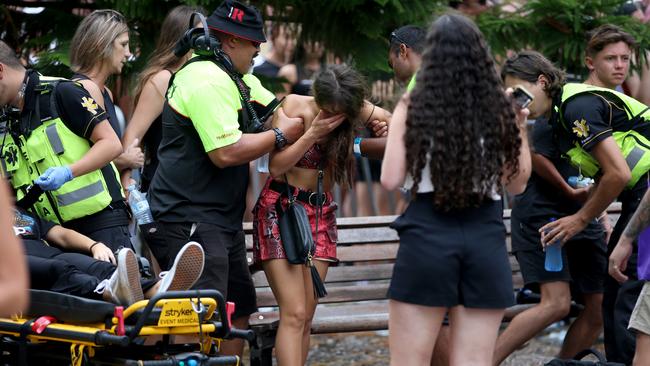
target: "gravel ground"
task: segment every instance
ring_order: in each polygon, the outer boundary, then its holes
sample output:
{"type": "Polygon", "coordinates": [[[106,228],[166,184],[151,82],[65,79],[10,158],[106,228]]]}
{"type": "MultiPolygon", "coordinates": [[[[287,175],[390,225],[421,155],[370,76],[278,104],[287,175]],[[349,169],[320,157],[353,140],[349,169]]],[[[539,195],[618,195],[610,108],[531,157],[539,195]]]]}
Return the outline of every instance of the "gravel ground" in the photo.
{"type": "MultiPolygon", "coordinates": [[[[312,336],[311,349],[307,364],[311,366],[385,366],[389,364],[388,337],[387,331],[357,333],[322,335],[312,336]]],[[[523,348],[515,352],[500,365],[504,366],[540,366],[554,357],[559,351],[564,334],[567,326],[554,325],[543,335],[532,340],[523,348]]],[[[602,343],[595,347],[602,349],[602,343]]]]}

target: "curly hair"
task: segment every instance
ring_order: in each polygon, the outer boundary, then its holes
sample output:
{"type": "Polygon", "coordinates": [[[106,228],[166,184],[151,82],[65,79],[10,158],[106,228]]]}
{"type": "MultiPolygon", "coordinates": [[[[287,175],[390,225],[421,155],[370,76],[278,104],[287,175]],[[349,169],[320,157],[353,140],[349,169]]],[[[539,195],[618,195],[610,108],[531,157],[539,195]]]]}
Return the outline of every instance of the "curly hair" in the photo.
{"type": "Polygon", "coordinates": [[[417,74],[416,85],[410,96],[404,141],[407,151],[405,161],[409,162],[408,173],[413,177],[414,185],[411,192],[415,195],[422,180],[422,172],[427,163],[430,167],[434,193],[434,207],[445,211],[478,206],[493,196],[494,191],[498,189],[504,166],[510,167],[513,174],[519,169],[518,160],[521,140],[512,103],[505,93],[502,82],[497,73],[493,59],[482,35],[474,23],[466,17],[455,14],[445,14],[435,21],[428,32],[421,68],[417,74]]]}
{"type": "Polygon", "coordinates": [[[325,148],[326,161],[333,163],[329,165],[334,182],[351,187],[352,183],[352,174],[354,165],[353,148],[354,131],[362,126],[362,121],[359,121],[359,116],[363,106],[366,93],[365,81],[361,75],[348,65],[331,65],[318,73],[313,84],[314,98],[318,106],[335,112],[342,113],[346,116],[346,120],[330,133],[325,148]]]}

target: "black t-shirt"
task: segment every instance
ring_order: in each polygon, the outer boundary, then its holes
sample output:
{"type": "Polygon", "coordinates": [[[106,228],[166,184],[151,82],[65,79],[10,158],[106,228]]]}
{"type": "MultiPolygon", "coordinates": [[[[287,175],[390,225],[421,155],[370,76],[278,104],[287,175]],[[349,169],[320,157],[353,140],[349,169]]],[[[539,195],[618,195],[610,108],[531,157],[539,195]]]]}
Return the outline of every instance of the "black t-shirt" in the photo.
{"type": "Polygon", "coordinates": [[[16,235],[25,240],[46,240],[47,234],[56,224],[47,220],[42,219],[36,215],[34,215],[20,208],[16,208],[14,211],[14,219],[13,228],[16,235]]]}
{"type": "Polygon", "coordinates": [[[264,61],[264,62],[257,66],[253,70],[253,74],[257,76],[261,76],[265,78],[274,78],[278,76],[279,71],[281,67],[267,60],[264,61]]]}
{"type": "Polygon", "coordinates": [[[572,143],[578,142],[585,151],[590,152],[594,146],[608,137],[611,137],[613,131],[625,131],[630,130],[633,126],[629,121],[621,101],[610,101],[602,96],[589,93],[584,93],[575,97],[565,104],[563,116],[566,126],[570,131],[563,129],[561,134],[558,137],[564,140],[570,140],[563,143],[572,143]]]}
{"type": "MultiPolygon", "coordinates": [[[[549,222],[551,218],[559,218],[573,214],[579,210],[581,206],[580,202],[573,201],[564,196],[560,191],[538,175],[533,172],[527,184],[526,189],[522,194],[516,196],[511,215],[515,219],[535,231],[545,224],[549,222]]],[[[562,158],[553,137],[553,130],[547,120],[539,118],[535,123],[532,136],[532,143],[535,153],[542,155],[550,160],[565,180],[570,176],[578,175],[578,171],[566,160],[562,158]]],[[[575,236],[574,239],[597,239],[603,236],[602,226],[594,220],[589,224],[585,230],[575,236]]],[[[512,241],[512,250],[535,249],[530,241],[512,241]]]]}
{"type": "Polygon", "coordinates": [[[14,209],[14,219],[13,228],[14,232],[21,240],[24,246],[24,249],[27,255],[50,258],[62,252],[59,249],[49,246],[46,241],[47,234],[56,224],[32,214],[20,208],[14,209]]]}
{"type": "MultiPolygon", "coordinates": [[[[117,115],[115,105],[106,87],[104,87],[102,91],[102,95],[105,108],[106,116],[111,126],[117,135],[121,138],[123,134],[117,115]]],[[[75,73],[72,78],[74,80],[92,80],[88,77],[86,75],[75,73]]]]}
{"type": "MultiPolygon", "coordinates": [[[[101,122],[106,120],[107,116],[105,112],[82,86],[73,82],[63,81],[58,83],[55,93],[58,111],[63,122],[72,132],[81,137],[89,139],[95,127],[101,122]]],[[[30,113],[35,109],[36,97],[36,93],[28,87],[25,94],[25,107],[23,111],[23,115],[30,113]]],[[[38,79],[36,78],[35,82],[38,83],[38,79]]]]}

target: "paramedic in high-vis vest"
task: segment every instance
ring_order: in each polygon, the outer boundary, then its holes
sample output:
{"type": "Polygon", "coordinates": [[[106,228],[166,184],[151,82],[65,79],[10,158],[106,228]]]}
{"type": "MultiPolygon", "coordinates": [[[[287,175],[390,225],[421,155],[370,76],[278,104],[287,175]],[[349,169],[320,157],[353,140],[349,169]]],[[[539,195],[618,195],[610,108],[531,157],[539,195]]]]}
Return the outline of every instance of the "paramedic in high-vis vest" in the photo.
{"type": "Polygon", "coordinates": [[[79,232],[115,250],[120,247],[131,248],[127,227],[129,218],[117,172],[111,161],[122,152],[120,141],[108,122],[106,114],[80,84],[64,79],[45,77],[32,70],[26,70],[8,45],[0,41],[0,103],[7,122],[0,134],[1,170],[16,191],[19,201],[27,192],[29,187],[38,185],[44,192],[32,207],[39,216],[79,232]]]}
{"type": "MultiPolygon", "coordinates": [[[[522,85],[534,95],[534,102],[529,106],[531,119],[546,115],[553,129],[553,139],[559,150],[584,176],[594,178],[596,183],[583,207],[574,214],[560,218],[540,228],[543,246],[559,242],[563,244],[585,228],[590,221],[598,217],[617,197],[622,204],[622,212],[608,244],[608,255],[612,251],[627,223],[636,209],[648,186],[648,172],[650,168],[650,112],[645,105],[628,96],[609,89],[586,84],[563,83],[553,76],[560,72],[554,65],[540,54],[533,51],[524,51],[508,59],[503,66],[502,74],[508,87],[522,85]]],[[[644,282],[637,280],[636,271],[637,248],[635,243],[625,274],[631,279],[621,285],[611,277],[606,279],[603,303],[603,317],[607,360],[630,364],[634,355],[635,335],[627,329],[630,316],[644,282]]]]}

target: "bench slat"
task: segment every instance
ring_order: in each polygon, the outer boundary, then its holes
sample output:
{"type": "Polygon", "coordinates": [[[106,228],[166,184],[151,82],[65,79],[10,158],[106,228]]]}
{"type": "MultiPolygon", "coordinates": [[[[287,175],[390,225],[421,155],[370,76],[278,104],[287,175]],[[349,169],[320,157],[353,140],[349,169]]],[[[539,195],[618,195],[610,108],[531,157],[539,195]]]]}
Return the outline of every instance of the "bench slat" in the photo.
{"type": "MultiPolygon", "coordinates": [[[[390,263],[384,264],[359,265],[351,266],[334,266],[329,268],[325,282],[327,284],[331,283],[352,282],[367,280],[373,281],[378,280],[386,280],[391,278],[394,264],[390,263]]],[[[256,287],[265,287],[269,286],[268,282],[264,273],[261,271],[253,274],[253,280],[256,287]]]]}
{"type": "MultiPolygon", "coordinates": [[[[399,245],[398,243],[389,243],[387,244],[367,244],[352,246],[351,247],[341,246],[337,247],[337,255],[341,263],[352,262],[390,261],[394,261],[399,245]]],[[[247,259],[249,266],[253,264],[253,254],[251,251],[247,251],[247,259]]]]}
{"type": "Polygon", "coordinates": [[[337,255],[342,262],[357,262],[374,261],[387,260],[394,261],[396,256],[399,244],[397,243],[392,243],[388,244],[367,244],[349,247],[343,246],[337,247],[337,255]]]}
{"type": "Polygon", "coordinates": [[[399,242],[399,237],[396,231],[388,227],[379,227],[375,228],[366,228],[344,229],[338,229],[338,244],[342,245],[369,243],[396,242],[399,242]]]}
{"type": "MultiPolygon", "coordinates": [[[[388,287],[388,281],[383,281],[383,283],[376,283],[381,281],[355,286],[345,286],[339,285],[337,286],[331,285],[327,287],[328,295],[318,301],[323,304],[343,302],[385,299],[388,287]]],[[[257,296],[257,303],[259,307],[264,307],[277,306],[277,303],[270,288],[257,288],[256,292],[257,296]]]]}

